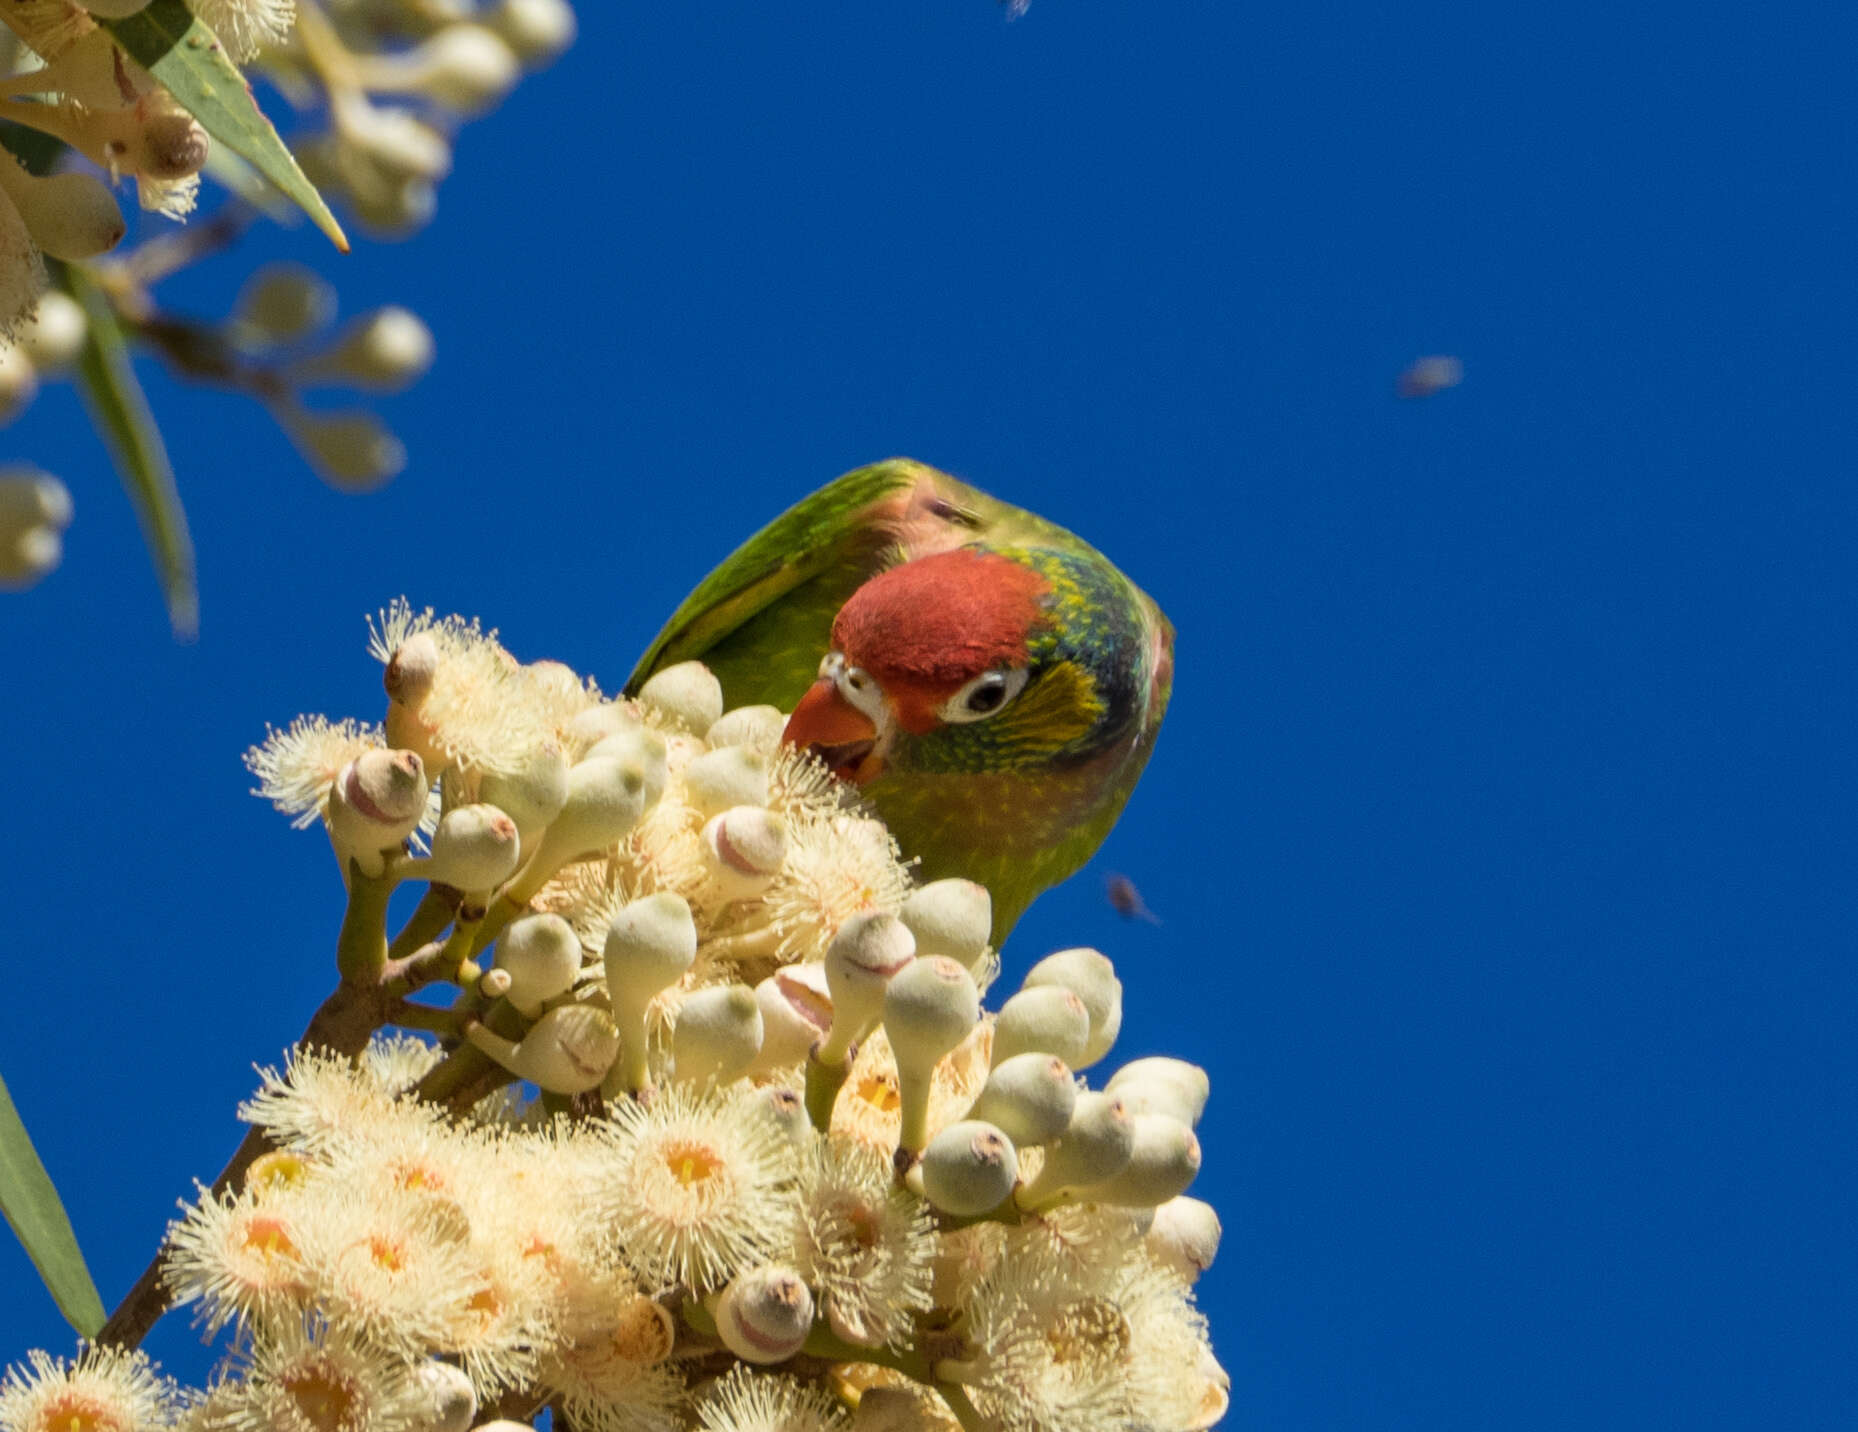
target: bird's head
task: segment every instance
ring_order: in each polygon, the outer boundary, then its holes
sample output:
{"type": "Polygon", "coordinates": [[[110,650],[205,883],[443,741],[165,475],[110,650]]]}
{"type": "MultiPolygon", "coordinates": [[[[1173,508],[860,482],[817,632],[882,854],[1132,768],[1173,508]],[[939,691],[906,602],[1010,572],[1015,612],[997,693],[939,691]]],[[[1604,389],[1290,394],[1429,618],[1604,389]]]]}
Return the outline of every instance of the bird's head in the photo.
{"type": "Polygon", "coordinates": [[[997,772],[1084,759],[1122,736],[1141,713],[1146,644],[1127,595],[1097,590],[1106,581],[1122,581],[1106,565],[1052,550],[969,546],[909,561],[870,578],[842,607],[832,626],[831,648],[787,724],[785,742],[816,751],[835,774],[864,786],[885,772],[997,772]]]}

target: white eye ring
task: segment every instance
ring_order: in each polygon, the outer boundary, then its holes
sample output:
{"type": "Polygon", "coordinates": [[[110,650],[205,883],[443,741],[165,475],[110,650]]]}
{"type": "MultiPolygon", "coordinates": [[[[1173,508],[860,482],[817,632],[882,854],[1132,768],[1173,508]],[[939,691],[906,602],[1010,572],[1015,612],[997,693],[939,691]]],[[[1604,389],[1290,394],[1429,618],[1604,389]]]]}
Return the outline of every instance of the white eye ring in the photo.
{"type": "Polygon", "coordinates": [[[965,724],[987,719],[999,713],[1023,690],[1029,678],[1029,671],[1024,668],[997,668],[981,674],[964,685],[938,708],[937,716],[946,723],[965,724]]]}
{"type": "Polygon", "coordinates": [[[820,677],[832,681],[845,700],[868,717],[881,729],[887,719],[883,695],[874,679],[862,667],[848,666],[842,653],[833,650],[823,659],[819,671],[820,677]]]}

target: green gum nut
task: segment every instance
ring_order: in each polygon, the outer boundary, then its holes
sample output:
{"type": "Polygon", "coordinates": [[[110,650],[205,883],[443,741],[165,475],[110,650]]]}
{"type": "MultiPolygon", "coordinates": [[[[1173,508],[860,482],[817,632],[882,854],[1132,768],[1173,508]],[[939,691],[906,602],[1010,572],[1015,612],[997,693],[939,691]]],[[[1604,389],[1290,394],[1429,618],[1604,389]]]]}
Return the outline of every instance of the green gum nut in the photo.
{"type": "Polygon", "coordinates": [[[965,1118],[988,1121],[1003,1130],[1019,1148],[1041,1145],[1059,1136],[1069,1125],[1075,1109],[1078,1088],[1068,1066],[1054,1055],[1027,1051],[996,1064],[965,1118]]]}
{"type": "Polygon", "coordinates": [[[890,980],[885,991],[883,1021],[898,1071],[901,1123],[899,1147],[912,1153],[921,1149],[927,1137],[927,1111],[934,1070],[939,1060],[963,1041],[980,1020],[980,1002],[972,977],[960,962],[944,956],[916,957],[890,980]]]}
{"type": "Polygon", "coordinates": [[[370,878],[384,874],[384,852],[396,850],[418,827],[426,812],[429,786],[420,756],[408,750],[371,750],[345,765],[332,786],[327,811],[329,834],[345,871],[352,858],[370,878]]]}
{"type": "Polygon", "coordinates": [[[693,733],[706,732],[723,713],[723,697],[720,683],[713,673],[699,661],[687,661],[666,668],[651,677],[638,692],[637,702],[663,717],[677,722],[693,733]]]}
{"type": "Polygon", "coordinates": [[[1156,1259],[1191,1283],[1214,1262],[1218,1249],[1222,1230],[1216,1211],[1207,1202],[1180,1194],[1158,1205],[1145,1239],[1146,1246],[1156,1259]]]}
{"type": "Polygon", "coordinates": [[[949,878],[927,884],[910,893],[898,915],[916,938],[919,956],[939,955],[954,959],[972,972],[987,952],[992,922],[991,896],[983,885],[965,879],[949,878]]]}
{"type": "Polygon", "coordinates": [[[745,1362],[768,1365],[785,1361],[800,1352],[813,1324],[814,1302],[810,1288],[793,1268],[777,1265],[764,1265],[736,1276],[716,1301],[714,1312],[718,1335],[728,1349],[745,1362]]]}
{"type": "Polygon", "coordinates": [[[581,759],[611,758],[638,767],[644,779],[648,809],[661,798],[668,783],[668,748],[663,734],[641,724],[627,729],[621,729],[602,737],[584,753],[581,759]]]}
{"type": "Polygon", "coordinates": [[[726,901],[750,899],[763,893],[779,873],[787,852],[787,830],[783,819],[761,806],[734,806],[711,818],[702,829],[701,838],[711,878],[726,901]]]}
{"type": "Polygon", "coordinates": [[[1011,1194],[1018,1175],[1017,1151],[1009,1137],[999,1128],[982,1120],[962,1120],[946,1126],[925,1146],[919,1168],[923,1196],[938,1210],[955,1217],[976,1217],[1000,1206],[1011,1194]]]}
{"type": "Polygon", "coordinates": [[[1090,1014],[1090,1037],[1083,1059],[1069,1062],[1076,1071],[1089,1067],[1107,1054],[1119,1032],[1122,1019],[1122,986],[1115,976],[1111,960],[1092,948],[1075,948],[1053,953],[1037,963],[1028,973],[1021,987],[1026,989],[1058,985],[1072,990],[1082,1000],[1090,1014]]]}
{"type": "Polygon", "coordinates": [[[704,737],[711,748],[741,746],[767,754],[778,748],[787,717],[773,705],[754,705],[736,708],[727,712],[711,725],[704,737]]]}
{"type": "Polygon", "coordinates": [[[756,985],[755,993],[763,1020],[764,1035],[762,1048],[748,1072],[761,1073],[800,1064],[827,1033],[832,1021],[832,1006],[823,966],[816,962],[786,966],[756,985]]]}
{"type": "Polygon", "coordinates": [[[569,766],[561,749],[551,742],[543,742],[527,751],[515,769],[486,772],[479,783],[478,800],[498,806],[516,822],[526,848],[534,849],[544,829],[560,814],[569,796],[569,766]]]}
{"type": "Polygon", "coordinates": [[[1087,1006],[1073,991],[1060,986],[1024,989],[1005,1002],[996,1018],[990,1062],[996,1066],[1018,1055],[1030,1052],[1055,1056],[1074,1069],[1090,1047],[1091,1020],[1087,1006]]]}
{"type": "Polygon", "coordinates": [[[451,886],[462,891],[482,893],[497,888],[515,872],[522,853],[516,824],[496,806],[480,803],[452,808],[441,819],[433,838],[431,857],[418,865],[418,873],[430,882],[451,886]]]}
{"type": "Polygon", "coordinates": [[[524,916],[510,924],[498,941],[495,966],[509,975],[509,985],[504,995],[525,1016],[534,1017],[545,1003],[571,990],[582,965],[582,947],[569,922],[555,913],[524,916]]]}
{"type": "Polygon", "coordinates": [[[588,1004],[567,1004],[546,1012],[517,1044],[474,1022],[466,1028],[466,1038],[478,1049],[518,1076],[550,1092],[575,1095],[599,1087],[620,1053],[620,1038],[614,1025],[604,1012],[588,1004]]]}
{"type": "Polygon", "coordinates": [[[1210,1081],[1205,1070],[1186,1061],[1163,1056],[1155,1056],[1132,1061],[1120,1067],[1105,1084],[1106,1091],[1117,1094],[1133,1112],[1166,1114],[1191,1127],[1197,1126],[1210,1092],[1210,1081]]]}
{"type": "Polygon", "coordinates": [[[461,1368],[435,1359],[428,1359],[414,1371],[413,1380],[424,1421],[420,1424],[428,1432],[469,1432],[478,1409],[478,1402],[473,1384],[461,1368]]]}
{"type": "Polygon", "coordinates": [[[578,858],[599,853],[623,839],[639,821],[647,807],[645,779],[638,766],[607,757],[591,757],[567,770],[567,798],[544,832],[525,881],[545,880],[557,870],[578,858]]]}
{"type": "Polygon", "coordinates": [[[886,989],[891,979],[914,959],[913,935],[894,915],[868,911],[846,920],[828,946],[823,964],[834,1017],[818,1057],[823,1065],[843,1065],[853,1045],[874,1027],[883,1014],[886,989]]]}
{"type": "Polygon", "coordinates": [[[1130,1208],[1151,1209],[1181,1194],[1198,1173],[1201,1165],[1201,1148],[1195,1135],[1185,1123],[1164,1113],[1133,1113],[1134,1135],[1129,1161],[1118,1173],[1103,1181],[1078,1188],[1075,1195],[1083,1201],[1130,1208]]]}
{"type": "Polygon", "coordinates": [[[712,1079],[722,1084],[744,1074],[761,1049],[764,1033],[762,1013],[754,990],[743,984],[707,987],[690,995],[678,1009],[670,1047],[677,1080],[698,1083],[712,1079]]]}
{"type": "Polygon", "coordinates": [[[682,772],[687,801],[706,820],[733,806],[765,806],[769,797],[767,760],[758,753],[736,745],[702,753],[688,762],[682,772]]]}
{"type": "Polygon", "coordinates": [[[1045,1162],[1033,1180],[1017,1192],[1016,1201],[1022,1209],[1032,1210],[1068,1199],[1073,1190],[1101,1183],[1121,1172],[1129,1163],[1135,1147],[1135,1121],[1117,1098],[1101,1092],[1084,1092],[1078,1096],[1070,1125],[1047,1149],[1045,1162]]]}

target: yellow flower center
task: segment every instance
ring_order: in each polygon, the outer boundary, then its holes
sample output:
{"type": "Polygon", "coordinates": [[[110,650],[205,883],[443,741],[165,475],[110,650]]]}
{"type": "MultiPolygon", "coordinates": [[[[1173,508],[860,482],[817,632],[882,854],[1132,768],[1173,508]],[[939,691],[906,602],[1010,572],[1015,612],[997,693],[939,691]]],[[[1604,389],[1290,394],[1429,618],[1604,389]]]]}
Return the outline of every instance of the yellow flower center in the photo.
{"type": "Polygon", "coordinates": [[[326,1364],[292,1369],[279,1379],[280,1384],[308,1424],[322,1432],[340,1432],[359,1425],[362,1420],[362,1400],[352,1380],[326,1364]]]}

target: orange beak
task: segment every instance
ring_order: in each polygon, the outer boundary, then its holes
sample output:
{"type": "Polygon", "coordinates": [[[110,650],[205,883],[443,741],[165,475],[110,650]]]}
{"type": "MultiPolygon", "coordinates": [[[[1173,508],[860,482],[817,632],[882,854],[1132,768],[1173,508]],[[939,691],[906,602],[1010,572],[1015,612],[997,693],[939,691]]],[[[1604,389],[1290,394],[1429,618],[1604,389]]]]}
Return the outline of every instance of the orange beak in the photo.
{"type": "Polygon", "coordinates": [[[883,757],[875,752],[879,731],[870,718],[847,701],[831,678],[822,678],[814,683],[797,705],[784,730],[782,743],[815,752],[837,777],[862,785],[877,776],[883,769],[883,757]]]}

